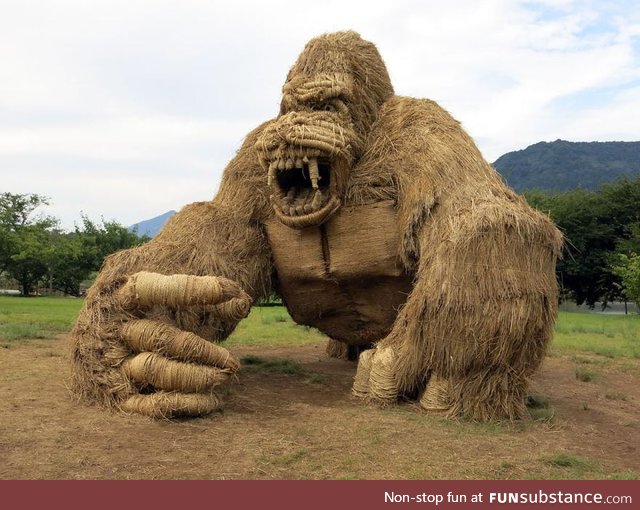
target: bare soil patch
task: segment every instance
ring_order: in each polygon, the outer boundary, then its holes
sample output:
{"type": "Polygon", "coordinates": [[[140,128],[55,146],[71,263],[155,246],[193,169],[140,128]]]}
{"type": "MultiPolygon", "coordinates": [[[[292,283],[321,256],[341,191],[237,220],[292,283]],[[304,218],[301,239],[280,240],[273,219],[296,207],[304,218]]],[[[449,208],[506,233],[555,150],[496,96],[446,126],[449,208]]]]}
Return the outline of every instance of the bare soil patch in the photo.
{"type": "Polygon", "coordinates": [[[355,367],[354,363],[327,358],[323,344],[275,349],[242,347],[232,349],[239,356],[290,359],[303,370],[296,374],[278,373],[256,366],[246,366],[229,392],[225,411],[205,418],[176,421],[153,421],[144,417],[115,414],[77,404],[70,399],[65,383],[68,367],[66,339],[35,340],[0,351],[0,370],[2,374],[0,426],[0,479],[396,479],[631,478],[640,474],[640,408],[640,360],[599,357],[548,357],[531,390],[550,404],[539,419],[512,424],[483,424],[448,420],[428,414],[410,402],[384,409],[364,405],[349,395],[355,367]],[[589,382],[578,381],[575,368],[588,367],[594,378],[589,382]]]}

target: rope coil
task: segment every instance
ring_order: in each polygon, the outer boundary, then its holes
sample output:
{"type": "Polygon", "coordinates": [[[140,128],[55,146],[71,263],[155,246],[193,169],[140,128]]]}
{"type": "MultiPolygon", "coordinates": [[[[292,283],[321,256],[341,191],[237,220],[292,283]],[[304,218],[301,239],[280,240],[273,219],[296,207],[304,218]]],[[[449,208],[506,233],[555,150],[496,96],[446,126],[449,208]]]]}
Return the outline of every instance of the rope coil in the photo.
{"type": "Polygon", "coordinates": [[[221,400],[214,394],[184,394],[172,392],[156,392],[156,393],[145,395],[133,395],[119,405],[121,410],[127,413],[136,413],[159,419],[168,419],[180,416],[200,416],[208,414],[220,408],[221,406],[221,400]]]}
{"type": "Polygon", "coordinates": [[[224,383],[229,379],[231,371],[217,368],[172,360],[158,354],[150,352],[144,352],[122,362],[122,369],[127,377],[138,384],[151,385],[157,389],[190,393],[200,393],[209,390],[214,386],[224,383]]]}
{"type": "Polygon", "coordinates": [[[239,362],[232,356],[228,350],[216,344],[207,341],[195,334],[187,331],[183,331],[172,326],[152,320],[143,319],[125,324],[122,328],[122,339],[135,351],[140,352],[153,351],[170,358],[228,369],[235,372],[239,369],[239,362]]]}
{"type": "Polygon", "coordinates": [[[225,278],[212,276],[199,276],[180,274],[169,275],[147,272],[139,272],[131,276],[119,292],[122,302],[131,307],[163,305],[175,308],[194,306],[216,305],[234,298],[241,298],[250,302],[249,296],[234,282],[225,278]]]}

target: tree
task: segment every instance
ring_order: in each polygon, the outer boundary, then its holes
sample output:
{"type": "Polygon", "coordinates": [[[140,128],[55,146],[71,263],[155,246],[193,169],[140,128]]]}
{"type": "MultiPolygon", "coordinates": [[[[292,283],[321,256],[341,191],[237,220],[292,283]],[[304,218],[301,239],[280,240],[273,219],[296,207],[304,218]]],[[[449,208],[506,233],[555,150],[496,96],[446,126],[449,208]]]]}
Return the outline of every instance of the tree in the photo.
{"type": "MultiPolygon", "coordinates": [[[[0,194],[0,226],[12,230],[16,230],[33,222],[32,214],[38,207],[49,204],[49,198],[35,194],[16,194],[5,192],[0,194]]],[[[50,220],[52,217],[45,217],[50,220]]]]}
{"type": "Polygon", "coordinates": [[[48,205],[48,198],[34,194],[24,194],[2,193],[0,197],[0,272],[17,281],[21,285],[23,295],[31,295],[40,282],[45,282],[51,288],[73,295],[79,295],[81,282],[99,269],[108,254],[145,242],[148,238],[141,238],[115,221],[103,221],[99,225],[82,215],[82,226],[76,226],[74,232],[64,233],[58,226],[58,219],[35,213],[41,205],[48,205]]]}
{"type": "Polygon", "coordinates": [[[23,295],[30,295],[38,283],[48,272],[47,262],[51,257],[51,247],[49,243],[49,234],[52,228],[57,224],[57,220],[53,217],[41,215],[33,215],[37,208],[48,203],[48,198],[34,194],[24,194],[2,193],[0,197],[0,256],[0,269],[20,284],[23,295]]]}
{"type": "Polygon", "coordinates": [[[608,219],[612,225],[616,236],[616,251],[623,254],[640,253],[640,177],[633,179],[623,178],[611,183],[602,186],[601,190],[603,202],[607,205],[608,219]]]}
{"type": "Polygon", "coordinates": [[[106,256],[117,251],[133,247],[148,241],[149,237],[146,236],[140,237],[134,232],[129,231],[128,229],[117,222],[102,220],[101,224],[98,224],[89,219],[86,215],[82,215],[82,226],[76,225],[74,236],[77,237],[82,249],[83,255],[83,262],[87,268],[94,272],[99,270],[106,256]]]}
{"type": "Polygon", "coordinates": [[[610,266],[610,255],[615,249],[615,235],[612,226],[603,219],[607,216],[602,198],[597,192],[581,190],[545,196],[541,191],[536,194],[526,194],[529,202],[540,210],[549,214],[563,232],[566,241],[564,258],[558,264],[558,272],[563,288],[569,291],[578,305],[586,302],[589,306],[594,306],[595,302],[601,299],[612,299],[611,290],[616,289],[612,284],[610,266]]]}
{"type": "Polygon", "coordinates": [[[635,302],[640,308],[640,256],[633,254],[628,256],[623,254],[619,255],[619,263],[613,267],[614,272],[621,278],[622,283],[622,287],[627,298],[635,302]]]}
{"type": "Polygon", "coordinates": [[[147,236],[142,238],[115,221],[103,221],[98,225],[83,214],[81,226],[76,225],[74,232],[53,236],[53,256],[50,267],[51,275],[51,284],[55,289],[71,295],[80,295],[80,284],[89,278],[91,274],[99,270],[106,256],[117,251],[135,246],[148,240],[147,236]]]}
{"type": "Polygon", "coordinates": [[[92,272],[92,268],[87,265],[85,255],[82,244],[78,236],[57,232],[52,235],[52,255],[49,265],[49,279],[51,287],[68,295],[79,296],[81,291],[80,286],[83,281],[89,278],[92,272]]]}
{"type": "Polygon", "coordinates": [[[607,302],[624,299],[620,275],[611,267],[619,262],[618,254],[628,255],[632,252],[640,253],[640,178],[632,179],[624,178],[603,186],[597,191],[576,190],[558,194],[549,194],[540,191],[528,192],[525,196],[531,205],[550,215],[563,232],[567,241],[564,259],[558,263],[558,270],[563,288],[569,291],[578,304],[585,303],[592,307],[599,301],[607,302]]]}
{"type": "Polygon", "coordinates": [[[5,273],[20,284],[23,295],[27,296],[33,293],[37,285],[48,273],[48,262],[53,255],[52,248],[49,244],[49,234],[47,226],[39,222],[24,226],[10,236],[10,240],[12,249],[10,257],[6,264],[5,273]]]}

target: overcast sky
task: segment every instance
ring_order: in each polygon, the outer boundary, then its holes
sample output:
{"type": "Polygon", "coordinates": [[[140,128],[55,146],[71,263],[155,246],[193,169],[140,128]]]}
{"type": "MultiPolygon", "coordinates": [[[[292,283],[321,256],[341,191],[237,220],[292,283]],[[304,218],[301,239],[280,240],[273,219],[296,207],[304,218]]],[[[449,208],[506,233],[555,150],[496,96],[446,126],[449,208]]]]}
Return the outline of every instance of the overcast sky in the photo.
{"type": "Polygon", "coordinates": [[[574,141],[640,140],[640,3],[636,0],[552,1],[465,0],[419,1],[278,0],[274,1],[134,0],[0,0],[0,192],[37,193],[50,197],[52,205],[44,211],[60,218],[64,227],[71,228],[83,212],[93,219],[114,219],[127,225],[215,195],[223,169],[249,130],[277,113],[281,88],[287,72],[309,38],[327,32],[352,28],[377,45],[386,63],[397,93],[434,99],[461,121],[489,161],[537,142],[561,138],[574,141]]]}

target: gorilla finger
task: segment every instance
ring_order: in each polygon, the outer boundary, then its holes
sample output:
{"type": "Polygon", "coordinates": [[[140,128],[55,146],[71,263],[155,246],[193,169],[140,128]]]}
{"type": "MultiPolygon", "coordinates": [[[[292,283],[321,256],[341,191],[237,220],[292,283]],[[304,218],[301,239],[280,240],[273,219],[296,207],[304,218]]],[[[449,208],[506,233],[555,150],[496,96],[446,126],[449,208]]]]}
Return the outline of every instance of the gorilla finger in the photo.
{"type": "Polygon", "coordinates": [[[197,306],[206,307],[223,303],[234,298],[239,298],[251,302],[250,296],[244,292],[236,282],[225,278],[213,276],[198,276],[182,274],[169,275],[147,272],[139,272],[130,276],[126,283],[118,290],[119,298],[124,306],[131,308],[146,307],[161,305],[177,308],[197,306]]]}
{"type": "Polygon", "coordinates": [[[149,352],[145,352],[123,361],[122,368],[126,376],[136,383],[143,385],[150,385],[157,389],[190,393],[204,392],[227,381],[231,375],[231,371],[207,366],[181,362],[169,359],[159,354],[149,352]]]}
{"type": "Polygon", "coordinates": [[[395,367],[396,355],[394,351],[391,347],[378,347],[371,350],[373,352],[365,358],[365,365],[363,368],[363,376],[368,371],[369,375],[366,388],[367,394],[366,398],[371,402],[383,405],[391,404],[397,400],[399,392],[399,387],[395,375],[395,367]],[[365,367],[369,360],[369,368],[365,367]]]}
{"type": "Polygon", "coordinates": [[[221,407],[221,400],[214,394],[166,392],[161,391],[155,393],[144,395],[139,394],[132,396],[120,404],[121,411],[132,413],[136,413],[156,418],[170,418],[182,416],[199,416],[211,413],[221,407]]]}
{"type": "Polygon", "coordinates": [[[211,312],[216,316],[224,320],[234,321],[238,321],[246,317],[249,313],[251,306],[251,299],[247,297],[248,298],[233,298],[225,302],[212,307],[211,312]]]}
{"type": "Polygon", "coordinates": [[[125,323],[122,327],[121,332],[123,341],[136,352],[152,351],[157,352],[167,357],[184,361],[219,367],[234,372],[238,370],[240,366],[239,362],[228,350],[221,346],[207,341],[193,333],[181,330],[173,326],[156,321],[145,319],[125,323]]]}
{"type": "Polygon", "coordinates": [[[359,398],[366,398],[369,393],[369,383],[371,371],[372,359],[376,349],[368,349],[361,353],[358,359],[357,369],[352,388],[352,394],[359,398]]]}

